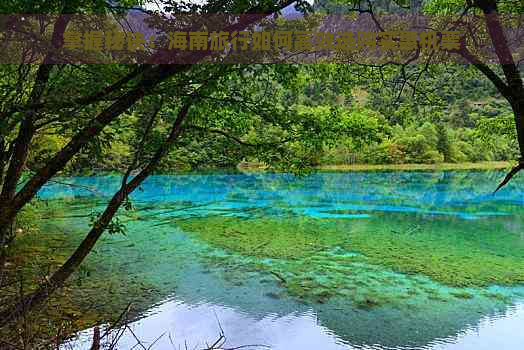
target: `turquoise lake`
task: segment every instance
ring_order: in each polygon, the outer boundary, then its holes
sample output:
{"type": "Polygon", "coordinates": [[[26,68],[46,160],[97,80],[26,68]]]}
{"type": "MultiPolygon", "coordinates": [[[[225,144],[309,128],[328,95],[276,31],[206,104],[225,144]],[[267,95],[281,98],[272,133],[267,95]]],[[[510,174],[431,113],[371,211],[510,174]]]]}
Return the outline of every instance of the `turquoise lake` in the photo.
{"type": "MultiPolygon", "coordinates": [[[[264,345],[276,350],[315,349],[519,349],[524,342],[524,285],[519,277],[524,270],[524,177],[519,177],[496,195],[491,194],[505,174],[497,171],[458,171],[454,172],[367,172],[319,173],[298,177],[289,174],[253,173],[160,175],[151,177],[131,196],[135,210],[122,212],[118,218],[127,228],[127,235],[104,235],[86,265],[98,271],[84,278],[100,278],[104,275],[121,275],[123,280],[144,282],[150,289],[129,297],[139,299],[136,317],[131,326],[136,336],[154,349],[202,348],[216,340],[222,328],[226,337],[224,349],[253,344],[264,345]],[[315,226],[315,248],[302,254],[295,247],[314,243],[286,241],[294,251],[288,255],[272,246],[280,238],[279,222],[295,232],[290,237],[300,240],[298,233],[315,226]],[[246,247],[226,237],[215,240],[212,235],[236,234],[241,241],[251,226],[262,242],[246,247]],[[412,256],[398,257],[399,252],[413,252],[412,256]],[[465,266],[470,261],[478,262],[478,266],[465,266]],[[242,224],[239,234],[234,223],[242,224]],[[263,239],[265,226],[269,240],[263,239]],[[384,250],[377,252],[373,242],[384,250]]],[[[38,197],[51,201],[62,201],[63,214],[43,221],[49,227],[79,238],[88,226],[87,214],[101,210],[122,180],[116,176],[61,178],[41,190],[38,197]]],[[[87,329],[69,344],[76,349],[88,349],[92,331],[87,329]]],[[[123,349],[136,345],[135,337],[126,331],[120,342],[123,349]]]]}

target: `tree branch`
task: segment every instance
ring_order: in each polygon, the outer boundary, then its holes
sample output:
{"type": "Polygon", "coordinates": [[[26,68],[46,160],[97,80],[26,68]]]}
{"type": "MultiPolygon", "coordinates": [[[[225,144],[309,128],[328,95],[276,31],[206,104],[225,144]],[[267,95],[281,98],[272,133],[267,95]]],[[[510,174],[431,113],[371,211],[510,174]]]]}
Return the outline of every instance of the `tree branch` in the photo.
{"type": "Polygon", "coordinates": [[[149,176],[165,154],[166,154],[179,135],[182,129],[182,123],[186,117],[193,100],[191,99],[184,104],[180,110],[168,136],[162,145],[158,149],[145,168],[140,171],[130,182],[122,184],[120,189],[115,193],[102,214],[91,227],[91,229],[84,239],[74,252],[62,266],[43,284],[34,292],[24,297],[14,305],[5,309],[0,312],[0,328],[17,319],[41,303],[46,299],[57,289],[61,287],[66,280],[76,269],[80,265],[90,252],[107,227],[125,199],[132,192],[149,176]]]}
{"type": "Polygon", "coordinates": [[[520,171],[524,169],[524,159],[520,159],[518,164],[514,167],[511,170],[505,177],[502,182],[501,182],[493,193],[494,194],[498,191],[503,187],[508,184],[513,177],[520,171]]]}

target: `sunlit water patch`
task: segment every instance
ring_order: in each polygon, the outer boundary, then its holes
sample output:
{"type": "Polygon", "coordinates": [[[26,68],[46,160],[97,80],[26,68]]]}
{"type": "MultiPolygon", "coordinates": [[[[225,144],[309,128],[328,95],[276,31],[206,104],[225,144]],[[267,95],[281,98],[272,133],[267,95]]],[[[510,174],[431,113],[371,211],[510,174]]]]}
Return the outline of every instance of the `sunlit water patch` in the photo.
{"type": "MultiPolygon", "coordinates": [[[[122,213],[121,218],[128,226],[128,236],[106,236],[97,246],[97,254],[89,258],[92,269],[102,265],[107,272],[145,281],[156,289],[156,294],[141,299],[139,319],[132,325],[136,335],[151,342],[165,333],[154,346],[163,350],[187,343],[201,347],[216,340],[222,325],[230,347],[252,344],[265,344],[278,349],[517,349],[524,339],[517,329],[524,326],[524,202],[523,181],[518,179],[495,195],[491,193],[503,174],[499,172],[385,172],[381,173],[324,173],[298,178],[285,174],[254,174],[153,176],[132,196],[137,210],[122,213]]],[[[102,210],[101,196],[108,196],[121,185],[118,177],[81,177],[60,179],[83,187],[52,184],[38,194],[44,199],[85,198],[61,218],[52,220],[54,225],[80,233],[87,226],[74,214],[102,210]]],[[[134,337],[129,334],[121,339],[126,345],[135,342],[134,337]]],[[[82,348],[81,340],[74,345],[82,348]]]]}

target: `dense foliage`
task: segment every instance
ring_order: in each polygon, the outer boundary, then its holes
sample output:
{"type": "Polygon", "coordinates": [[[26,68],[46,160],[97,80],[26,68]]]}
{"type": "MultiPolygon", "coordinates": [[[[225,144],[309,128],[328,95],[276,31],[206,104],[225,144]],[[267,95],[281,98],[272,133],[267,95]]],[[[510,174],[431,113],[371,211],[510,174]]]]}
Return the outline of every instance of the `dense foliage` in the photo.
{"type": "MultiPolygon", "coordinates": [[[[343,164],[387,164],[496,161],[517,159],[518,153],[513,116],[509,107],[488,81],[477,74],[470,67],[452,66],[435,72],[435,79],[428,76],[426,83],[433,92],[431,97],[422,100],[405,96],[398,97],[395,89],[387,90],[361,80],[348,86],[346,79],[351,69],[340,67],[243,67],[220,82],[222,89],[214,92],[200,103],[193,117],[196,128],[190,133],[184,134],[177,147],[161,163],[158,171],[165,172],[194,169],[234,167],[243,162],[264,162],[268,164],[281,164],[287,157],[278,152],[290,152],[312,165],[343,164]],[[272,144],[273,150],[251,146],[262,140],[282,140],[283,125],[278,129],[266,128],[261,113],[281,113],[300,123],[310,122],[311,132],[307,132],[302,124],[300,135],[284,143],[281,149],[272,144]],[[255,74],[259,79],[245,79],[255,74]],[[220,134],[217,130],[229,132],[220,134]]],[[[141,122],[141,110],[135,110],[126,115],[125,124],[117,123],[110,126],[67,166],[66,173],[89,173],[99,171],[122,171],[131,159],[133,150],[132,144],[137,137],[132,126],[141,122]]],[[[37,168],[66,143],[67,135],[62,127],[51,126],[36,138],[28,163],[29,169],[37,168]]],[[[165,132],[167,125],[159,124],[156,133],[165,132]]]]}

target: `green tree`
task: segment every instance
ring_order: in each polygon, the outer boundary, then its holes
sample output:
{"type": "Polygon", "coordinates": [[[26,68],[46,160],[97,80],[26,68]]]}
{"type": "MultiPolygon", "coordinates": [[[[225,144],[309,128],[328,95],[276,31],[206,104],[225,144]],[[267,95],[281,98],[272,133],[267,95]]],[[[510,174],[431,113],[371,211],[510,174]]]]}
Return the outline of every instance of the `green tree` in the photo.
{"type": "MultiPolygon", "coordinates": [[[[222,89],[219,84],[228,84],[222,78],[243,69],[234,66],[174,65],[140,65],[134,66],[114,65],[79,68],[73,65],[59,66],[53,64],[43,64],[36,67],[24,66],[13,69],[7,66],[1,73],[1,79],[17,89],[4,89],[0,107],[0,119],[2,123],[2,136],[0,140],[0,169],[3,182],[0,197],[0,243],[3,257],[5,248],[15,237],[10,229],[16,217],[44,185],[90,146],[99,141],[103,144],[108,140],[99,137],[111,127],[119,128],[132,111],[139,113],[146,121],[140,120],[133,124],[133,150],[120,188],[110,200],[106,208],[95,220],[85,238],[67,261],[51,275],[47,282],[15,304],[0,311],[0,326],[17,318],[43,301],[75,271],[92,249],[106,228],[110,227],[113,217],[122,205],[128,202],[128,197],[156,168],[162,159],[176,143],[188,124],[194,128],[199,103],[222,89]],[[59,126],[68,138],[68,142],[32,174],[22,186],[18,187],[35,137],[52,126],[59,126]],[[156,133],[159,137],[151,138],[156,133]]],[[[269,138],[253,145],[262,155],[264,150],[272,150],[268,160],[288,159],[283,147],[274,147],[275,142],[282,144],[286,132],[293,138],[305,139],[308,145],[320,144],[321,134],[315,133],[314,122],[289,119],[289,114],[261,108],[259,122],[276,125],[276,132],[269,138]]],[[[274,13],[289,5],[292,1],[249,3],[242,1],[212,1],[190,8],[190,12],[211,13],[220,10],[231,13],[274,13]]],[[[96,11],[92,8],[74,7],[81,3],[67,2],[64,8],[61,1],[51,1],[44,11],[65,13],[96,11]]],[[[53,43],[58,51],[62,43],[60,39],[68,26],[69,16],[58,16],[52,30],[53,43]]],[[[233,115],[223,115],[216,131],[221,134],[233,119],[233,115]]],[[[24,11],[26,3],[22,1],[10,5],[5,12],[18,13],[24,11]]],[[[284,76],[289,73],[289,69],[274,69],[274,74],[284,76]]],[[[52,63],[53,51],[43,60],[52,63]]],[[[234,127],[241,128],[245,123],[238,121],[234,127]]],[[[300,162],[289,161],[300,168],[300,162]]],[[[225,132],[232,139],[237,138],[225,132]]]]}
{"type": "Polygon", "coordinates": [[[446,126],[442,123],[436,123],[437,139],[436,149],[442,154],[444,158],[443,158],[445,162],[450,162],[452,159],[452,155],[451,146],[446,126]]]}

